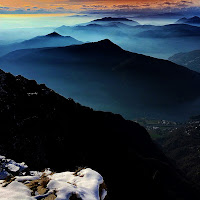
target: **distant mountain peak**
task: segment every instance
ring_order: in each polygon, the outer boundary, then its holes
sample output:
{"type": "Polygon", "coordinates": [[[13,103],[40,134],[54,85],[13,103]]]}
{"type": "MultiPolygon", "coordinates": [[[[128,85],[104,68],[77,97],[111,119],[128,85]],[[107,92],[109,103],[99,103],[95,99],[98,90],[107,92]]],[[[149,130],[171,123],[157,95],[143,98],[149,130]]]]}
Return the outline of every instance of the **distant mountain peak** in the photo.
{"type": "Polygon", "coordinates": [[[62,35],[61,35],[54,31],[54,32],[51,33],[46,35],[48,37],[62,37],[62,35]]]}
{"type": "Polygon", "coordinates": [[[123,17],[119,18],[121,17],[116,18],[118,17],[105,17],[97,19],[96,19],[90,22],[93,23],[98,23],[102,24],[102,23],[117,22],[121,22],[125,24],[138,25],[140,24],[138,22],[131,19],[125,18],[123,17]]]}
{"type": "Polygon", "coordinates": [[[196,16],[193,17],[189,19],[194,19],[192,20],[196,19],[200,19],[200,17],[196,16]]]}
{"type": "Polygon", "coordinates": [[[104,18],[93,20],[94,21],[132,21],[132,20],[125,18],[118,18],[108,17],[104,17],[104,18]]]}
{"type": "Polygon", "coordinates": [[[185,17],[178,20],[176,23],[185,23],[188,24],[186,23],[191,24],[199,24],[200,22],[200,17],[196,16],[193,17],[189,18],[187,18],[185,17]]]}

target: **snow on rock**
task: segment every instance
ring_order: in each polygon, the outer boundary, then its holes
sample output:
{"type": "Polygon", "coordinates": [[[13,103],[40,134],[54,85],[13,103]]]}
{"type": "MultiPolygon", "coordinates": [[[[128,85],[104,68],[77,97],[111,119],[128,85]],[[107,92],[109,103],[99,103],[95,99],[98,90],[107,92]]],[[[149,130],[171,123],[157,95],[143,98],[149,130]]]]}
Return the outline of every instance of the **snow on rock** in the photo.
{"type": "Polygon", "coordinates": [[[95,171],[91,169],[87,168],[82,170],[75,175],[73,172],[66,172],[54,174],[51,176],[51,180],[48,184],[47,187],[51,190],[56,189],[57,191],[57,200],[69,199],[69,198],[72,194],[76,194],[80,199],[85,200],[98,200],[100,199],[99,188],[102,183],[103,185],[103,179],[101,175],[95,171]]]}
{"type": "Polygon", "coordinates": [[[0,200],[4,200],[8,199],[11,200],[21,199],[26,200],[44,199],[69,200],[73,199],[82,200],[104,200],[107,194],[106,187],[102,176],[97,172],[89,168],[84,169],[80,169],[75,172],[68,172],[54,173],[49,169],[47,169],[43,172],[29,171],[28,175],[18,173],[18,175],[7,178],[11,171],[15,173],[21,171],[24,169],[28,168],[24,163],[20,164],[12,160],[7,159],[0,155],[0,161],[1,171],[2,177],[0,183],[0,200]]]}
{"type": "Polygon", "coordinates": [[[0,180],[4,180],[5,178],[9,176],[22,175],[28,168],[28,166],[24,163],[17,163],[14,161],[10,159],[6,159],[4,156],[0,156],[0,180]]]}
{"type": "Polygon", "coordinates": [[[0,195],[1,193],[0,198],[2,200],[18,200],[16,199],[23,200],[33,200],[35,199],[31,196],[31,192],[28,187],[27,187],[22,183],[15,181],[11,182],[10,184],[5,187],[0,187],[0,195]]]}

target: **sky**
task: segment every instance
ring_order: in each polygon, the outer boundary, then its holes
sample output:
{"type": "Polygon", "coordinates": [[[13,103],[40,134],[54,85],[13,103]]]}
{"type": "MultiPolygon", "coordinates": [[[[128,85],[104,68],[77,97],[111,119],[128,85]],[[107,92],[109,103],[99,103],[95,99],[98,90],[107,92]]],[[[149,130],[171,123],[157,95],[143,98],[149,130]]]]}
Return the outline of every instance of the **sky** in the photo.
{"type": "Polygon", "coordinates": [[[200,5],[200,0],[0,0],[0,14],[43,14],[48,13],[46,14],[55,13],[79,13],[102,12],[114,11],[127,12],[143,10],[147,12],[154,10],[159,10],[165,12],[170,12],[175,11],[177,12],[181,10],[194,10],[199,9],[200,5]]]}
{"type": "Polygon", "coordinates": [[[161,25],[175,22],[178,19],[182,17],[191,17],[195,15],[200,16],[200,0],[0,0],[0,26],[2,30],[6,29],[38,27],[55,27],[63,25],[75,25],[87,22],[102,17],[112,16],[132,18],[143,24],[149,24],[149,20],[151,20],[151,24],[157,25],[161,25]],[[77,17],[69,17],[71,16],[79,16],[77,17]],[[162,18],[161,22],[158,18],[162,18]]]}

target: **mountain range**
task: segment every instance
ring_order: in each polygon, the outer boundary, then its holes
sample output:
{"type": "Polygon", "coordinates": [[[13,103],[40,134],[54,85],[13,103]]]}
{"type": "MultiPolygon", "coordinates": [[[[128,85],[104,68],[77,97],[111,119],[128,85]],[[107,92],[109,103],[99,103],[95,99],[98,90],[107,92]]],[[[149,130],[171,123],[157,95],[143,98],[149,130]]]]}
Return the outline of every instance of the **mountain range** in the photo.
{"type": "Polygon", "coordinates": [[[90,33],[90,31],[97,31],[104,34],[108,36],[122,36],[122,32],[123,33],[125,37],[131,36],[138,37],[163,38],[172,37],[172,38],[179,37],[191,37],[200,36],[199,31],[200,31],[200,27],[192,26],[194,25],[184,24],[170,24],[162,26],[146,25],[142,25],[136,24],[134,27],[133,25],[124,23],[124,21],[106,21],[106,23],[96,23],[99,22],[95,20],[83,25],[72,26],[74,27],[66,26],[62,26],[57,28],[56,31],[62,34],[66,34],[70,35],[78,31],[86,32],[90,33]]]}
{"type": "Polygon", "coordinates": [[[0,46],[0,56],[4,55],[10,52],[20,49],[37,48],[50,47],[67,46],[77,44],[82,44],[83,42],[77,40],[72,37],[68,36],[63,36],[55,32],[53,32],[49,34],[44,36],[40,36],[27,40],[23,41],[19,43],[15,43],[7,45],[4,45],[0,46]]]}
{"type": "Polygon", "coordinates": [[[116,21],[118,22],[113,21],[109,21],[105,23],[101,23],[93,22],[92,20],[92,22],[75,26],[62,26],[55,29],[55,31],[63,35],[68,35],[75,36],[80,39],[78,40],[85,41],[94,41],[101,40],[107,38],[111,39],[116,38],[118,38],[120,41],[120,37],[123,38],[127,36],[127,32],[128,34],[133,28],[133,26],[126,24],[122,22],[116,21]]]}
{"type": "Polygon", "coordinates": [[[42,80],[54,89],[63,95],[73,97],[86,105],[91,106],[97,109],[108,110],[115,112],[120,113],[129,118],[136,117],[144,112],[148,115],[159,117],[174,117],[174,119],[188,117],[199,111],[193,107],[193,102],[199,99],[200,95],[199,91],[200,83],[200,74],[166,60],[158,59],[126,51],[110,41],[106,39],[98,42],[75,45],[65,47],[30,49],[20,50],[12,52],[0,58],[1,64],[6,71],[10,71],[16,74],[28,75],[29,78],[33,78],[39,81],[42,80]]]}
{"type": "Polygon", "coordinates": [[[154,26],[149,30],[144,30],[144,31],[137,34],[137,36],[142,37],[160,38],[179,37],[191,37],[200,36],[200,27],[193,26],[188,24],[168,24],[170,25],[158,26],[154,26]]]}
{"type": "Polygon", "coordinates": [[[177,21],[175,22],[178,24],[189,24],[200,25],[200,17],[196,16],[189,18],[185,18],[185,17],[180,19],[177,21]]]}
{"type": "Polygon", "coordinates": [[[169,60],[173,62],[186,67],[195,71],[200,72],[200,50],[195,50],[190,52],[180,53],[176,54],[170,57],[169,56],[169,60]]]}
{"type": "Polygon", "coordinates": [[[48,166],[58,172],[65,170],[72,170],[75,166],[84,167],[90,167],[98,171],[103,176],[108,188],[108,199],[124,199],[139,197],[142,199],[150,198],[167,200],[168,199],[174,200],[181,199],[186,200],[198,198],[200,194],[198,188],[187,180],[182,173],[169,161],[158,147],[154,144],[146,130],[138,124],[124,119],[119,115],[113,114],[108,112],[94,111],[90,108],[82,106],[71,99],[66,99],[47,87],[43,84],[38,85],[35,80],[29,80],[21,76],[14,76],[11,74],[0,71],[0,106],[1,132],[0,149],[1,153],[7,157],[12,157],[17,162],[23,160],[31,169],[40,170],[48,166]],[[130,192],[134,187],[134,193],[130,192]]]}
{"type": "Polygon", "coordinates": [[[92,21],[87,23],[79,25],[73,26],[62,26],[55,29],[55,31],[63,35],[69,35],[76,38],[81,41],[88,42],[94,42],[105,39],[109,39],[118,45],[129,51],[135,52],[155,57],[160,58],[166,59],[173,54],[181,52],[183,48],[186,51],[191,51],[199,48],[200,42],[200,28],[193,25],[185,24],[172,24],[160,26],[150,25],[131,25],[131,23],[126,23],[123,21],[109,21],[98,23],[96,21],[92,21]]]}

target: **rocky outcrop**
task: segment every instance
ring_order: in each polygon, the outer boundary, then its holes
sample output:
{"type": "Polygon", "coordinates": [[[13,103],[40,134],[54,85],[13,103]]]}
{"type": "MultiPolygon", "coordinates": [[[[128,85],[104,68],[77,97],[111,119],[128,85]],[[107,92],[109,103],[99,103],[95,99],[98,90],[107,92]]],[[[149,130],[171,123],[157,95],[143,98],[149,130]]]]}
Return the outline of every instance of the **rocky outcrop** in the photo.
{"type": "Polygon", "coordinates": [[[7,178],[9,179],[17,175],[21,175],[26,174],[29,170],[28,171],[28,167],[25,163],[21,162],[23,163],[17,163],[14,161],[10,159],[6,159],[5,156],[0,156],[0,180],[3,180],[7,178]]]}

